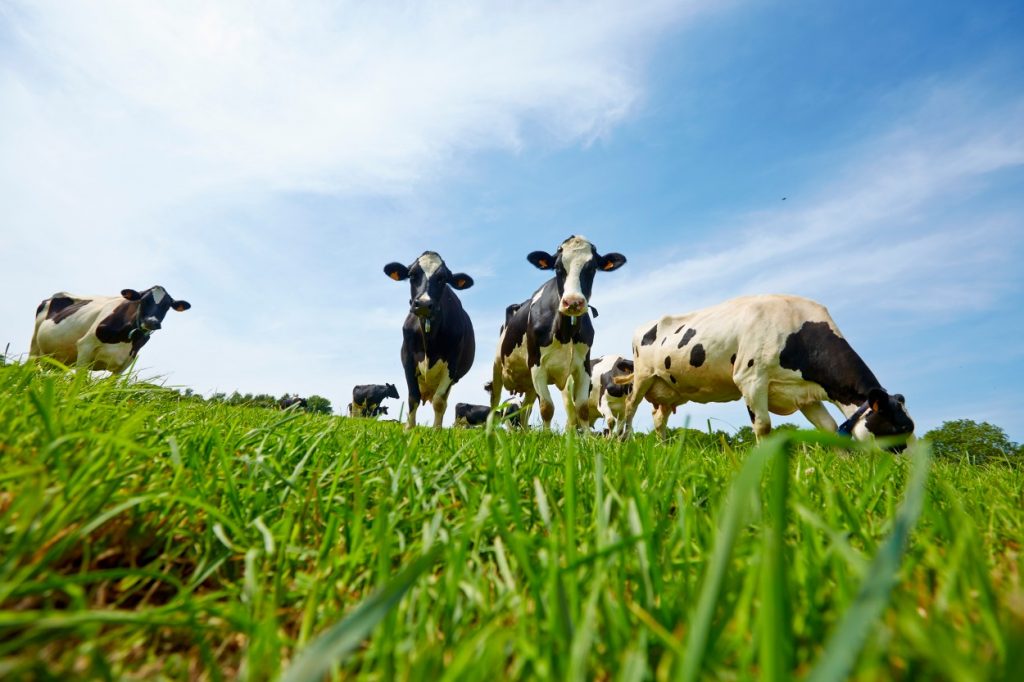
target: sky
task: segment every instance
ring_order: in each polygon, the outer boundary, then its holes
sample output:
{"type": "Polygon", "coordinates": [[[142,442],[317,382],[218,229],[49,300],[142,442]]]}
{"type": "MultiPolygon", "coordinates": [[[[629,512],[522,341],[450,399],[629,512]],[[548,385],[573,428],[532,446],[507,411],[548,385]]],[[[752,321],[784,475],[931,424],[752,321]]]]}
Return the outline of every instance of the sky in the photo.
{"type": "MultiPolygon", "coordinates": [[[[626,254],[626,266],[597,276],[591,301],[599,310],[593,354],[628,353],[634,329],[663,314],[682,313],[748,293],[790,293],[820,301],[887,390],[903,393],[920,434],[950,419],[989,420],[1024,442],[1024,75],[1024,6],[1019,0],[822,2],[753,0],[554,2],[173,2],[0,0],[0,306],[0,345],[26,355],[37,303],[57,291],[98,296],[159,284],[194,307],[169,316],[139,357],[141,375],[199,391],[321,394],[342,409],[356,384],[392,382],[406,395],[399,354],[409,286],[384,277],[382,266],[433,250],[476,283],[459,295],[475,326],[477,352],[472,371],[452,389],[447,424],[457,402],[484,403],[505,305],[527,298],[547,277],[525,260],[529,251],[553,249],[570,234],[585,234],[600,251],[626,254]]],[[[732,430],[748,423],[743,404],[681,405],[669,425],[732,430]]],[[[651,416],[641,409],[636,425],[649,428],[651,416]]],[[[800,414],[774,420],[808,425],[800,414]]]]}

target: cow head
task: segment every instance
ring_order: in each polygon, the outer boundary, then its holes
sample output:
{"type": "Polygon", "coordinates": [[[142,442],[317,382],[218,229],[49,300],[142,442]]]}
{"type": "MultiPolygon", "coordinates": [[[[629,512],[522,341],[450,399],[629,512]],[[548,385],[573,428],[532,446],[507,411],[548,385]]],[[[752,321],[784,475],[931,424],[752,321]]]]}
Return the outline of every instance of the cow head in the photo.
{"type": "Polygon", "coordinates": [[[540,270],[555,270],[558,295],[560,296],[559,310],[562,314],[572,317],[584,315],[587,311],[592,289],[594,276],[597,271],[613,271],[625,264],[626,258],[618,253],[598,254],[594,246],[582,236],[572,236],[561,244],[554,255],[541,251],[534,251],[527,256],[528,261],[540,270]]]}
{"type": "Polygon", "coordinates": [[[384,273],[396,281],[409,280],[411,289],[410,312],[426,322],[437,318],[442,296],[447,285],[460,291],[473,286],[473,279],[464,273],[451,273],[439,254],[426,250],[409,268],[395,261],[384,266],[384,273]]]}
{"type": "Polygon", "coordinates": [[[161,286],[154,286],[140,293],[133,289],[123,289],[120,294],[129,301],[138,302],[139,306],[136,318],[140,329],[147,334],[160,329],[165,315],[170,308],[180,312],[187,310],[191,307],[189,302],[182,300],[176,300],[161,286]]]}
{"type": "Polygon", "coordinates": [[[396,387],[394,384],[386,383],[385,385],[386,389],[384,394],[385,398],[389,398],[398,399],[399,395],[396,387]]]}
{"type": "MultiPolygon", "coordinates": [[[[869,440],[875,437],[882,438],[905,437],[909,440],[912,436],[915,425],[906,409],[904,396],[897,394],[890,395],[884,389],[876,388],[868,392],[867,409],[860,420],[854,426],[850,434],[857,440],[869,440]]],[[[890,447],[896,451],[901,451],[906,447],[904,443],[890,447]]]]}

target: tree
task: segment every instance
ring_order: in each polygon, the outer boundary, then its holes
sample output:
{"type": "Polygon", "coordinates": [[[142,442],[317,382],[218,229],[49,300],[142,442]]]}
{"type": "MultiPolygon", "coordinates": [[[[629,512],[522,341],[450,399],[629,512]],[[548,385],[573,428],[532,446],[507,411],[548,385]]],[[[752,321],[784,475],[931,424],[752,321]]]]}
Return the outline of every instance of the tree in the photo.
{"type": "Polygon", "coordinates": [[[1021,455],[1021,446],[1010,441],[1003,429],[987,422],[978,422],[968,419],[945,421],[939,428],[927,432],[924,437],[931,441],[934,454],[938,457],[959,459],[965,457],[973,464],[980,464],[989,461],[1002,461],[1015,459],[1021,455]]]}
{"type": "Polygon", "coordinates": [[[325,414],[332,414],[332,407],[330,401],[326,398],[315,394],[309,396],[306,398],[308,411],[312,413],[325,414]]]}

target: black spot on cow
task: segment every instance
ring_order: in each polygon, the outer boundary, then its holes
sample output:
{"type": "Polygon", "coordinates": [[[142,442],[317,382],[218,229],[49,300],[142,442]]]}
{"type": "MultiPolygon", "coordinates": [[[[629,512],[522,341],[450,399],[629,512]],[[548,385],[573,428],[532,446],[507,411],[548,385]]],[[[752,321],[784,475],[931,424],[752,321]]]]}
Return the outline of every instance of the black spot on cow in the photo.
{"type": "Polygon", "coordinates": [[[680,341],[676,347],[682,349],[696,334],[696,330],[690,327],[682,337],[680,341]]]}
{"type": "Polygon", "coordinates": [[[748,361],[747,366],[749,368],[753,367],[754,363],[754,359],[752,358],[748,361]]]}
{"type": "Polygon", "coordinates": [[[675,330],[673,334],[679,334],[681,330],[685,327],[685,324],[681,325],[675,330]]]}
{"type": "Polygon", "coordinates": [[[642,346],[652,345],[657,335],[657,325],[654,325],[645,334],[642,338],[641,343],[642,346]]]}
{"type": "Polygon", "coordinates": [[[666,356],[664,362],[666,370],[671,368],[671,358],[672,357],[666,356]]]}
{"type": "Polygon", "coordinates": [[[690,364],[694,367],[699,367],[704,364],[706,357],[704,348],[701,344],[697,344],[692,349],[690,357],[690,364]]]}
{"type": "MultiPolygon", "coordinates": [[[[58,324],[72,315],[84,306],[92,301],[88,299],[76,299],[65,296],[51,298],[49,310],[48,309],[46,319],[51,320],[56,324],[58,324]]],[[[39,312],[46,303],[45,300],[40,306],[39,312]]]]}
{"type": "Polygon", "coordinates": [[[846,340],[835,333],[825,321],[807,322],[803,324],[799,330],[789,335],[779,357],[781,367],[799,372],[805,380],[817,383],[825,390],[830,400],[849,405],[863,403],[871,389],[879,387],[879,382],[867,366],[846,340]]]}
{"type": "Polygon", "coordinates": [[[662,338],[661,343],[662,346],[666,343],[667,339],[667,337],[663,337],[665,338],[662,338]]]}
{"type": "Polygon", "coordinates": [[[737,355],[733,353],[730,359],[730,363],[731,365],[735,365],[737,355]]]}
{"type": "Polygon", "coordinates": [[[674,375],[670,375],[670,379],[673,384],[676,383],[677,383],[677,381],[674,375]]]}
{"type": "Polygon", "coordinates": [[[750,420],[752,424],[755,423],[755,415],[753,411],[751,410],[749,406],[746,407],[750,420]]]}

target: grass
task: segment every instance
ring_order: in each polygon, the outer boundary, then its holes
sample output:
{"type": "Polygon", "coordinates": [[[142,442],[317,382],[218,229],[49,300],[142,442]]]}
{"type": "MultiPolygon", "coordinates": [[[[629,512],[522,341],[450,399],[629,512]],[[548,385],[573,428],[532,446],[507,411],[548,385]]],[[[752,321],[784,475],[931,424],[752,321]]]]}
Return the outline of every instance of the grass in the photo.
{"type": "Polygon", "coordinates": [[[0,368],[0,677],[36,679],[469,679],[885,679],[1024,680],[1024,607],[1019,550],[1024,533],[1024,470],[929,460],[926,446],[909,455],[841,450],[832,436],[805,432],[779,434],[753,450],[697,441],[660,444],[646,435],[624,444],[552,434],[417,429],[406,433],[396,424],[200,403],[151,385],[12,365],[0,368]]]}

